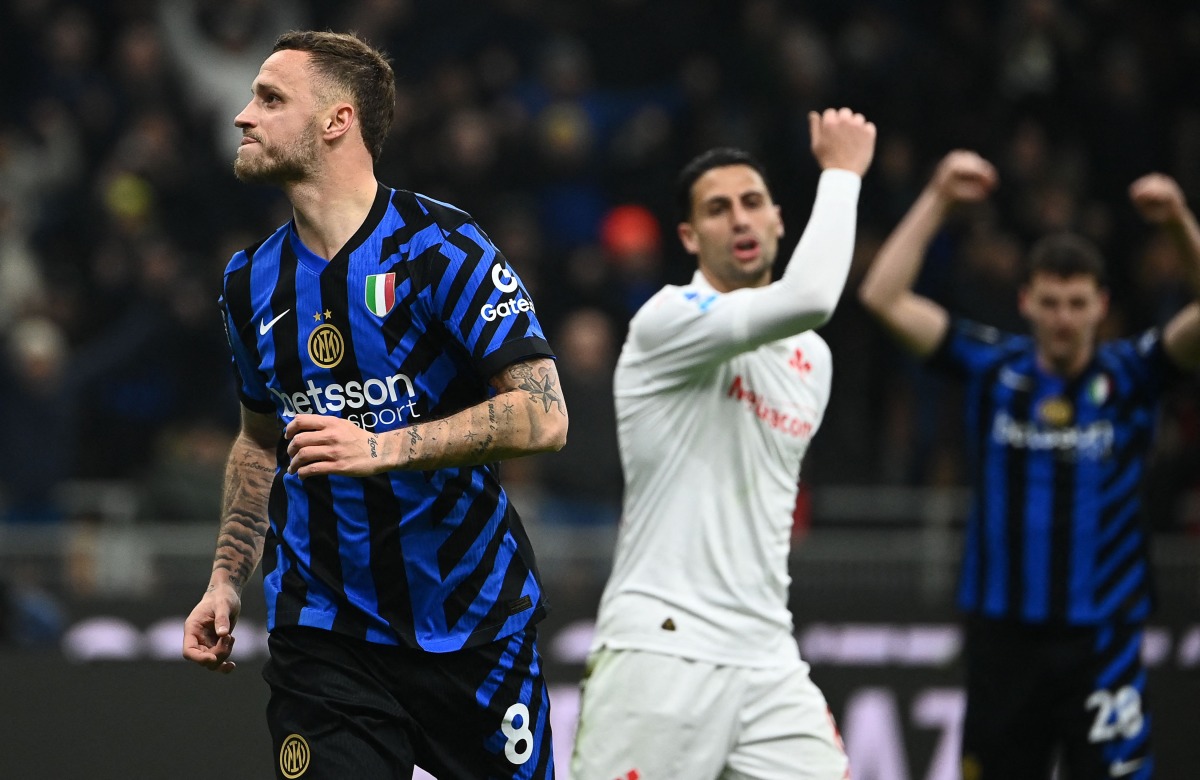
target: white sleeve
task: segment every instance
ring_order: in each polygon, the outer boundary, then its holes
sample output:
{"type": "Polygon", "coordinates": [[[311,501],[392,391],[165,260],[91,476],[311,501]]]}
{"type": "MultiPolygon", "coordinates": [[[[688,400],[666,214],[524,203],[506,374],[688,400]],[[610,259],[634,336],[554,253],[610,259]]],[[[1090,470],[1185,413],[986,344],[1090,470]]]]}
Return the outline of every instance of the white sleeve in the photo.
{"type": "Polygon", "coordinates": [[[641,310],[630,324],[630,340],[635,349],[649,360],[662,361],[655,372],[675,373],[718,363],[767,343],[818,327],[830,319],[843,290],[853,256],[860,177],[850,171],[831,169],[821,173],[812,214],[780,280],[765,287],[740,289],[726,294],[699,294],[692,288],[666,287],[641,310]]]}

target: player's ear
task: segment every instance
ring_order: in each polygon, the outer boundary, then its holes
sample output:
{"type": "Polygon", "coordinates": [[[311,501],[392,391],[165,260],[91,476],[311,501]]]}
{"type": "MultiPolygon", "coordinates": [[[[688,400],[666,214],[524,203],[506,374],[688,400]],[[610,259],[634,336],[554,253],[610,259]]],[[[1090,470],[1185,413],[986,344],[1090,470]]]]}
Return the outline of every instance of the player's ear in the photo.
{"type": "Polygon", "coordinates": [[[688,253],[695,255],[699,253],[699,245],[695,230],[691,224],[687,222],[680,222],[677,228],[678,235],[683,246],[688,253]]]}
{"type": "Polygon", "coordinates": [[[323,126],[323,133],[325,140],[330,141],[347,133],[354,124],[355,112],[353,106],[345,101],[333,105],[328,109],[323,126]]]}
{"type": "Polygon", "coordinates": [[[1028,284],[1022,284],[1018,291],[1018,309],[1021,315],[1027,319],[1030,317],[1029,308],[1029,302],[1030,292],[1028,284]]]}

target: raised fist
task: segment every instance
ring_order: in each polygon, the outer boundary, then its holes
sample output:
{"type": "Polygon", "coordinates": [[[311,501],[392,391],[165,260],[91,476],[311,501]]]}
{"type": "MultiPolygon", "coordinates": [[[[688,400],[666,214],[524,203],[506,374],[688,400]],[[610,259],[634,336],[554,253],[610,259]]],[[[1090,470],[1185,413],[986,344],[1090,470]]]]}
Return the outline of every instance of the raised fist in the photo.
{"type": "Polygon", "coordinates": [[[998,176],[994,166],[975,152],[964,150],[956,150],[947,154],[937,166],[930,185],[943,199],[951,203],[964,202],[978,202],[986,198],[995,187],[998,181],[998,176]]]}
{"type": "Polygon", "coordinates": [[[874,124],[866,120],[862,114],[856,113],[847,108],[835,109],[829,108],[821,114],[808,112],[812,151],[821,169],[835,168],[849,170],[861,176],[865,174],[873,158],[877,131],[874,124]]]}
{"type": "Polygon", "coordinates": [[[1186,208],[1186,202],[1181,189],[1175,180],[1169,176],[1159,173],[1152,173],[1141,177],[1131,184],[1129,191],[1133,204],[1145,220],[1154,224],[1162,224],[1180,219],[1186,208]]]}

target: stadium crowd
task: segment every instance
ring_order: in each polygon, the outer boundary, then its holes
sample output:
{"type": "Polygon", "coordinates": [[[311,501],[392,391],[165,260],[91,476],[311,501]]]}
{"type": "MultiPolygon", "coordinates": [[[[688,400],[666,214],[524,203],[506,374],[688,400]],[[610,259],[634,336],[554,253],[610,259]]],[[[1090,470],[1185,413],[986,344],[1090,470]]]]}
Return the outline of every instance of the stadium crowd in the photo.
{"type": "MultiPolygon", "coordinates": [[[[18,0],[0,5],[0,99],[8,109],[0,124],[0,333],[11,356],[0,362],[2,516],[13,523],[62,520],[61,487],[72,480],[115,479],[137,485],[146,519],[217,521],[223,460],[237,424],[237,403],[215,299],[228,257],[288,218],[281,194],[236,183],[231,164],[240,132],[232,123],[276,34],[293,27],[358,31],[391,54],[401,80],[396,120],[379,167],[380,180],[451,202],[470,211],[522,273],[559,357],[573,412],[571,445],[509,472],[537,486],[555,516],[605,524],[616,515],[621,484],[608,387],[612,365],[629,317],[662,283],[689,279],[692,265],[674,240],[673,175],[695,153],[716,144],[751,148],[779,180],[770,182],[789,228],[785,252],[804,226],[817,173],[809,155],[807,111],[829,105],[851,105],[879,126],[878,162],[863,184],[855,269],[838,312],[822,331],[835,358],[833,399],[804,471],[808,484],[960,485],[963,481],[954,390],[894,351],[852,294],[863,269],[948,149],[969,146],[995,163],[1001,176],[996,198],[958,218],[933,244],[922,291],[957,312],[1013,330],[1024,330],[1014,304],[1024,253],[1036,236],[1070,226],[1105,249],[1114,288],[1108,331],[1124,334],[1165,321],[1188,297],[1174,247],[1140,222],[1125,191],[1134,178],[1156,169],[1176,177],[1193,204],[1200,202],[1200,107],[1189,93],[1200,79],[1200,6],[1179,0],[1148,4],[1095,0],[948,0],[786,3],[781,0],[570,0],[363,0],[335,3],[298,0],[18,0]]],[[[1150,488],[1152,519],[1159,528],[1200,527],[1181,507],[1200,486],[1200,388],[1194,380],[1168,398],[1150,488]]]]}

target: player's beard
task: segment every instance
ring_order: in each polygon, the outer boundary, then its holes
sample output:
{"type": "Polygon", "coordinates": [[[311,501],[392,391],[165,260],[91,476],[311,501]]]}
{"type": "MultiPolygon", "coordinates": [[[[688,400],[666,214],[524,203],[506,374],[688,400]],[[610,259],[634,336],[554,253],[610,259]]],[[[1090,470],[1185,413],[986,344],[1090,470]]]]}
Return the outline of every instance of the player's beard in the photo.
{"type": "Polygon", "coordinates": [[[299,182],[309,178],[316,170],[319,146],[318,130],[315,124],[307,127],[297,139],[279,146],[270,146],[259,141],[259,154],[251,156],[236,155],[233,166],[235,175],[240,181],[247,183],[281,185],[299,182]]]}

